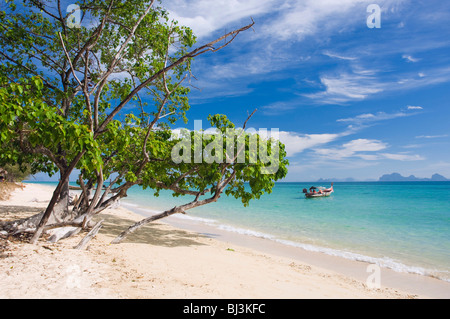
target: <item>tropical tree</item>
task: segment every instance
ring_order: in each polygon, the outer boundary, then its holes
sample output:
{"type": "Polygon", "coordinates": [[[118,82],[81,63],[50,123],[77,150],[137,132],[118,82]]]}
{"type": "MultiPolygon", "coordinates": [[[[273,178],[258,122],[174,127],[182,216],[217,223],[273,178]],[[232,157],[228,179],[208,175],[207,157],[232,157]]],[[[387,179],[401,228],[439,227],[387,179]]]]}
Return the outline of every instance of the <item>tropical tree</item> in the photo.
{"type": "MultiPolygon", "coordinates": [[[[239,33],[252,27],[253,23],[228,33],[217,39],[193,49],[196,39],[191,30],[169,19],[168,13],[154,1],[80,1],[67,12],[60,1],[27,0],[22,2],[6,2],[0,12],[1,110],[0,123],[2,152],[0,156],[0,163],[20,164],[30,163],[32,172],[43,171],[51,174],[59,172],[60,180],[45,211],[13,227],[9,225],[9,232],[30,231],[34,232],[31,242],[35,243],[45,229],[72,225],[77,229],[91,227],[91,218],[125,195],[128,189],[135,184],[156,189],[169,188],[179,195],[195,194],[197,200],[206,193],[208,183],[210,190],[215,188],[216,200],[223,191],[242,198],[245,204],[251,197],[258,197],[263,190],[270,191],[273,181],[286,175],[284,154],[280,152],[281,168],[277,174],[266,174],[261,180],[257,169],[248,167],[246,177],[240,178],[241,182],[253,180],[260,186],[252,187],[251,195],[242,191],[242,184],[237,183],[235,192],[224,188],[240,175],[234,171],[237,165],[212,165],[206,162],[195,165],[174,163],[170,156],[172,148],[180,140],[171,136],[169,127],[179,119],[187,120],[190,69],[193,58],[208,52],[214,52],[228,45],[239,33]],[[68,178],[76,167],[81,171],[79,183],[83,193],[70,211],[68,178]],[[103,187],[106,179],[113,179],[107,186],[103,187]],[[89,196],[95,188],[93,199],[89,196]]],[[[211,117],[211,123],[219,129],[233,125],[223,117],[211,117]]]]}
{"type": "MultiPolygon", "coordinates": [[[[125,196],[128,189],[137,184],[144,189],[149,188],[154,190],[156,197],[162,189],[172,191],[174,196],[184,196],[188,198],[185,204],[169,208],[161,213],[145,219],[131,226],[117,237],[112,243],[118,243],[130,233],[150,222],[217,201],[223,193],[241,200],[247,206],[251,200],[260,198],[264,193],[271,193],[275,181],[285,177],[288,163],[284,146],[276,139],[264,138],[257,134],[244,131],[250,115],[242,128],[238,128],[223,115],[215,115],[208,118],[211,125],[216,130],[212,133],[201,131],[184,131],[178,135],[168,130],[150,131],[148,126],[144,129],[139,126],[139,121],[127,121],[120,130],[108,130],[112,134],[101,144],[109,150],[101,153],[108,154],[105,160],[104,177],[116,176],[103,191],[98,186],[91,202],[84,198],[80,198],[79,205],[90,205],[92,214],[97,214],[125,196]],[[114,194],[108,197],[109,192],[114,194]]],[[[98,176],[91,176],[90,185],[98,183],[98,176]]],[[[88,194],[87,187],[83,186],[83,194],[88,194]]]]}

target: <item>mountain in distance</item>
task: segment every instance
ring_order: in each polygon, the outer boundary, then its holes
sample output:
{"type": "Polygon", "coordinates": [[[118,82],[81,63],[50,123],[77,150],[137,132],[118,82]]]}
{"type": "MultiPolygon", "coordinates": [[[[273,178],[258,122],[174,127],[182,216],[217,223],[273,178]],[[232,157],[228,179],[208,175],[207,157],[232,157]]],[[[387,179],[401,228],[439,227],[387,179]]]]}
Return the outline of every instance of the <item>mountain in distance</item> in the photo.
{"type": "Polygon", "coordinates": [[[377,180],[373,179],[363,180],[358,180],[350,177],[348,178],[320,178],[315,182],[319,183],[342,182],[355,182],[359,181],[372,182],[380,181],[381,182],[397,182],[406,181],[404,182],[411,181],[433,181],[431,182],[440,181],[450,181],[450,180],[443,176],[437,173],[431,176],[431,178],[419,178],[413,175],[405,177],[398,173],[393,173],[391,174],[386,174],[382,176],[377,180]]]}
{"type": "Polygon", "coordinates": [[[450,181],[450,179],[448,179],[441,175],[436,173],[430,178],[420,178],[416,177],[413,175],[406,177],[403,176],[398,173],[394,173],[390,174],[386,174],[380,177],[378,181],[387,182],[408,181],[450,181]]]}

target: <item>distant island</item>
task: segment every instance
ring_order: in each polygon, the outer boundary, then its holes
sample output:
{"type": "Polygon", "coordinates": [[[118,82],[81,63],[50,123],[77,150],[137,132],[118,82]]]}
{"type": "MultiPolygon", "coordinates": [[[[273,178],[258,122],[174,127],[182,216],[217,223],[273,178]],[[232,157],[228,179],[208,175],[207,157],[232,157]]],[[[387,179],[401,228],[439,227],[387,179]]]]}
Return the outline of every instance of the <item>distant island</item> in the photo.
{"type": "MultiPolygon", "coordinates": [[[[383,182],[399,182],[406,181],[404,182],[411,181],[450,181],[450,180],[443,176],[437,173],[431,176],[431,178],[419,178],[413,175],[405,177],[398,173],[393,173],[391,174],[386,174],[380,177],[378,181],[383,182]]],[[[342,182],[356,182],[359,180],[350,177],[348,178],[320,178],[315,182],[319,183],[342,182]]],[[[363,180],[365,181],[369,181],[373,182],[377,180],[363,180]]]]}
{"type": "Polygon", "coordinates": [[[413,175],[406,177],[403,176],[398,173],[393,173],[391,174],[386,174],[380,177],[379,181],[387,182],[398,181],[450,181],[450,180],[443,176],[439,174],[435,174],[430,178],[419,178],[413,175]]]}

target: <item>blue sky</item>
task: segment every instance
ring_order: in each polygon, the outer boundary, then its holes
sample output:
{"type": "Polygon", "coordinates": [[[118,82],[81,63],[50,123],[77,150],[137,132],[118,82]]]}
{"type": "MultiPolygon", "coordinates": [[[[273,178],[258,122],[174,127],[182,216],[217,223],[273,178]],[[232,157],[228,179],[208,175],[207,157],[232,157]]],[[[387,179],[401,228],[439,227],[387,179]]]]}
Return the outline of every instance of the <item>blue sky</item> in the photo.
{"type": "Polygon", "coordinates": [[[206,121],[208,114],[224,113],[239,126],[254,109],[259,109],[247,125],[254,128],[279,129],[281,141],[286,145],[290,162],[289,171],[286,181],[312,181],[321,178],[354,178],[358,180],[378,179],[382,174],[396,172],[405,175],[413,174],[419,177],[429,177],[436,172],[450,178],[450,1],[364,0],[163,0],[162,4],[180,24],[191,27],[198,38],[198,45],[208,42],[226,33],[255,21],[253,29],[241,33],[231,45],[217,52],[199,56],[194,60],[192,86],[187,128],[194,129],[194,120],[206,121]],[[376,3],[381,9],[381,28],[367,28],[367,6],[376,3]]]}
{"type": "Polygon", "coordinates": [[[358,180],[376,179],[386,173],[398,172],[404,175],[414,174],[419,177],[428,177],[437,172],[450,178],[450,26],[450,1],[346,1],[314,0],[299,1],[249,0],[243,1],[169,0],[162,3],[180,23],[192,27],[200,45],[251,22],[252,17],[255,22],[253,29],[240,34],[231,45],[216,53],[200,56],[193,62],[193,73],[197,79],[191,79],[192,89],[188,128],[193,128],[193,119],[206,121],[207,114],[222,113],[241,126],[248,112],[259,109],[248,125],[254,128],[279,128],[281,140],[286,144],[291,165],[286,181],[309,181],[321,178],[341,178],[352,177],[358,180]],[[367,28],[368,4],[378,4],[381,9],[381,28],[367,28]]]}

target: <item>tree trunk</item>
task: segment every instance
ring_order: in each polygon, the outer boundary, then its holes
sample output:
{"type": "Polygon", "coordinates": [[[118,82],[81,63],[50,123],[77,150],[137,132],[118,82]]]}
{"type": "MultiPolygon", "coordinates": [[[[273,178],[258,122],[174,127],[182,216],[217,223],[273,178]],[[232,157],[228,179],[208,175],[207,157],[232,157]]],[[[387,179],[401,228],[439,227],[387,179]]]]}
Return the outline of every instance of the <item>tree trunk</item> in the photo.
{"type": "Polygon", "coordinates": [[[56,217],[62,219],[62,220],[66,219],[69,214],[69,180],[67,180],[67,181],[63,183],[61,192],[59,200],[60,206],[60,211],[53,210],[56,217]]]}
{"type": "Polygon", "coordinates": [[[94,209],[97,205],[98,201],[99,201],[103,186],[103,172],[99,170],[97,178],[97,187],[93,197],[89,206],[86,212],[86,216],[83,223],[83,228],[84,228],[86,224],[87,224],[94,214],[94,209]]]}
{"type": "Polygon", "coordinates": [[[112,244],[117,244],[121,242],[127,236],[141,227],[147,224],[156,220],[164,218],[174,214],[183,212],[181,208],[182,207],[175,207],[170,210],[164,211],[164,212],[144,219],[138,222],[131,226],[126,230],[124,231],[114,239],[111,243],[112,244]]]}
{"type": "Polygon", "coordinates": [[[42,234],[43,230],[49,219],[54,207],[55,207],[56,203],[59,198],[63,188],[69,181],[69,177],[74,168],[86,151],[83,150],[74,158],[69,166],[66,171],[62,174],[61,178],[45,211],[39,223],[33,236],[30,241],[31,244],[35,244],[42,234]]]}

